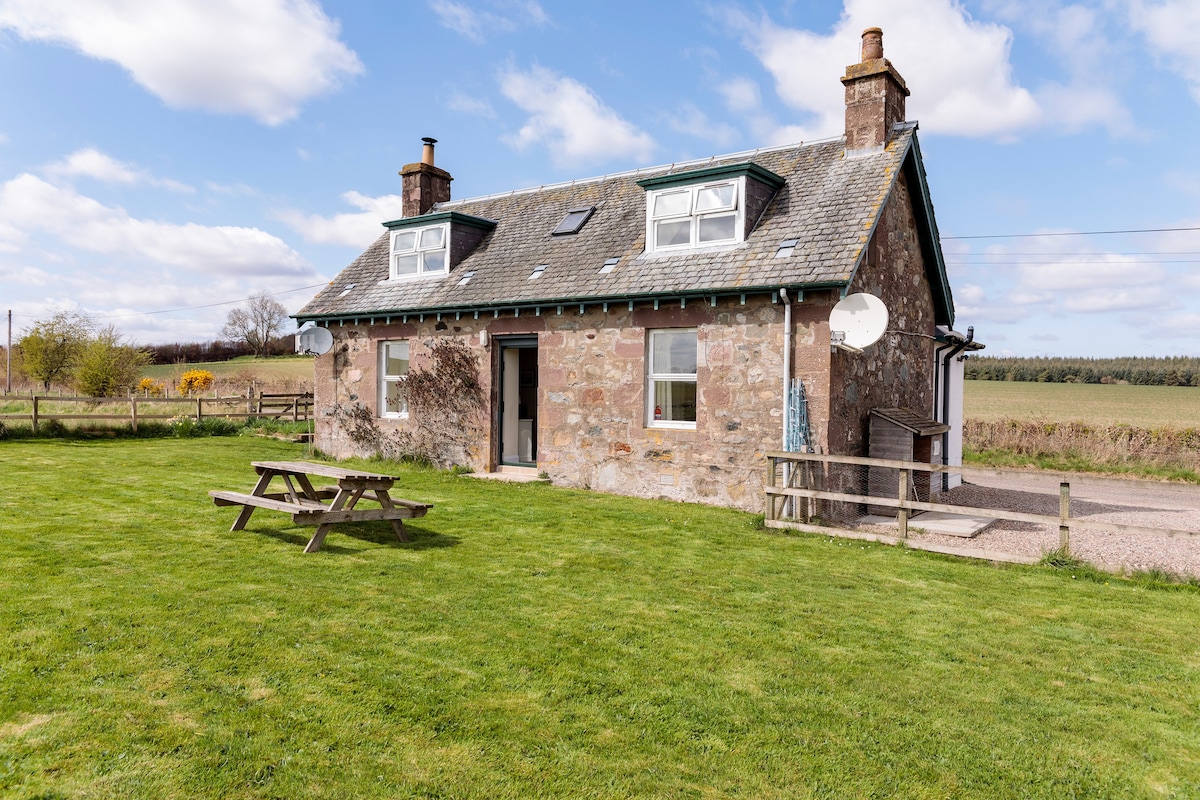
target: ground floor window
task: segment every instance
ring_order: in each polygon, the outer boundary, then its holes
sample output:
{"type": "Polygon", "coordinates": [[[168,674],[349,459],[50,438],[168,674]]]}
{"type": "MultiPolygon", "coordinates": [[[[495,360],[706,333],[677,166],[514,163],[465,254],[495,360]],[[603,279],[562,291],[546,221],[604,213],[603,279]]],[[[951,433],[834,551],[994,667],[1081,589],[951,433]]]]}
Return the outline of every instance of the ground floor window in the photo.
{"type": "Polygon", "coordinates": [[[407,399],[404,390],[404,382],[407,376],[409,367],[409,343],[406,339],[398,341],[382,341],[379,345],[379,401],[380,417],[406,417],[408,413],[407,399]]]}
{"type": "Polygon", "coordinates": [[[647,427],[695,428],[697,416],[697,329],[654,329],[648,332],[647,383],[647,404],[646,415],[647,427]]]}

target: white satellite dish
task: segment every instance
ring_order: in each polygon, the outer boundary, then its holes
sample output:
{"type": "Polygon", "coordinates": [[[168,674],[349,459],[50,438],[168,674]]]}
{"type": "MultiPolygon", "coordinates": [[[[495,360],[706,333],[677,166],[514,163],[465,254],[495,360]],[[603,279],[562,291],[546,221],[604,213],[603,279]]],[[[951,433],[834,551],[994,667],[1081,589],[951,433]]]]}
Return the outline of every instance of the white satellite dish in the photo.
{"type": "Polygon", "coordinates": [[[302,330],[297,334],[296,351],[305,354],[322,355],[328,352],[333,344],[333,337],[329,330],[323,327],[313,326],[302,330]]]}
{"type": "Polygon", "coordinates": [[[886,330],[889,318],[887,307],[878,297],[865,293],[856,293],[848,295],[838,302],[832,310],[829,319],[831,346],[858,353],[877,342],[886,330]]]}

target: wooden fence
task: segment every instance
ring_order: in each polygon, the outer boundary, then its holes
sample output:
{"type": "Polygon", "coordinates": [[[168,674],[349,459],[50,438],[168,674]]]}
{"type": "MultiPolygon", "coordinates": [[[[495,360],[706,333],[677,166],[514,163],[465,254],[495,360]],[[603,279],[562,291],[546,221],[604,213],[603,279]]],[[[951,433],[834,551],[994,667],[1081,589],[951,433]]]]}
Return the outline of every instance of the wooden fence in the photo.
{"type": "Polygon", "coordinates": [[[1070,516],[1070,480],[1065,475],[1059,479],[1059,515],[1055,516],[1028,513],[996,508],[982,508],[914,500],[914,473],[928,473],[927,486],[934,476],[946,473],[960,475],[965,479],[984,479],[1008,475],[1030,476],[1028,472],[909,462],[860,457],[823,455],[787,452],[766,453],[767,462],[765,523],[767,527],[800,530],[828,535],[906,545],[918,549],[1003,562],[1036,563],[1039,558],[967,547],[952,547],[909,539],[910,512],[926,511],[1052,526],[1058,526],[1060,548],[1069,553],[1071,530],[1076,529],[1164,536],[1198,538],[1199,532],[1124,524],[1070,516]],[[861,510],[873,507],[895,509],[897,536],[823,525],[822,504],[834,504],[861,510]],[[870,470],[895,470],[899,481],[848,480],[845,475],[831,480],[831,465],[844,465],[858,468],[863,476],[870,470]],[[897,487],[894,496],[871,492],[873,482],[897,487]]]}
{"type": "Polygon", "coordinates": [[[303,421],[311,419],[313,411],[313,395],[309,393],[286,394],[250,393],[246,396],[216,397],[180,397],[162,398],[135,396],[124,398],[109,398],[54,396],[6,397],[7,402],[31,403],[29,412],[0,414],[0,422],[11,420],[29,421],[35,433],[42,422],[68,420],[129,421],[135,433],[140,422],[151,420],[167,420],[183,416],[200,421],[205,418],[267,418],[303,421]],[[95,410],[63,410],[60,406],[85,404],[95,410]],[[174,407],[168,414],[161,410],[168,407],[174,407]]]}

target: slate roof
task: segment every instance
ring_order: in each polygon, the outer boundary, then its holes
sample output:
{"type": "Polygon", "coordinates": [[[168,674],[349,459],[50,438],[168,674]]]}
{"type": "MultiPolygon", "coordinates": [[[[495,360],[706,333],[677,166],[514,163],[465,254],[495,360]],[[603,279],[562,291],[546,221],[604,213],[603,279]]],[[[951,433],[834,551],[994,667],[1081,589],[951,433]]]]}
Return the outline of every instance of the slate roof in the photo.
{"type": "MultiPolygon", "coordinates": [[[[498,225],[446,276],[406,281],[389,281],[389,236],[387,231],[295,316],[299,321],[416,312],[457,311],[744,292],[757,289],[837,287],[847,285],[858,267],[881,210],[902,168],[919,159],[913,123],[897,127],[890,143],[882,152],[845,159],[842,139],[784,147],[504,194],[437,204],[430,213],[452,211],[492,220],[498,225]],[[647,191],[637,183],[650,177],[750,161],[786,180],[746,239],[736,246],[667,254],[644,254],[647,191]],[[597,209],[577,235],[550,235],[569,209],[590,205],[597,209]],[[776,257],[785,240],[797,240],[790,257],[776,257]],[[619,259],[610,272],[600,273],[607,259],[619,259]],[[535,281],[528,278],[540,264],[547,267],[535,281]],[[468,270],[475,273],[467,285],[458,285],[468,270]]],[[[923,168],[917,177],[927,204],[923,168]]]]}

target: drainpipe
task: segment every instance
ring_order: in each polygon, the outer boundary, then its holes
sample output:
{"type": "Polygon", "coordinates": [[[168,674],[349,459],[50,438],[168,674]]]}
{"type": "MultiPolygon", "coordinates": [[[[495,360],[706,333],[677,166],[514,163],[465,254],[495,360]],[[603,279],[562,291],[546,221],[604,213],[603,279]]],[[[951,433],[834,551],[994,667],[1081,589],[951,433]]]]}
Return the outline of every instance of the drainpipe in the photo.
{"type": "Polygon", "coordinates": [[[787,424],[787,414],[790,389],[791,356],[792,342],[792,309],[790,299],[786,288],[780,288],[779,293],[780,298],[784,305],[784,344],[782,381],[783,389],[783,420],[782,449],[786,450],[788,445],[787,424]]]}
{"type": "MultiPolygon", "coordinates": [[[[942,401],[943,424],[949,424],[950,397],[949,393],[950,385],[950,365],[953,358],[973,341],[974,333],[973,326],[969,326],[966,339],[957,344],[947,353],[943,362],[942,401]]],[[[942,463],[947,465],[948,453],[949,431],[942,433],[942,463]]],[[[942,491],[948,491],[949,473],[942,473],[942,491]]]]}

